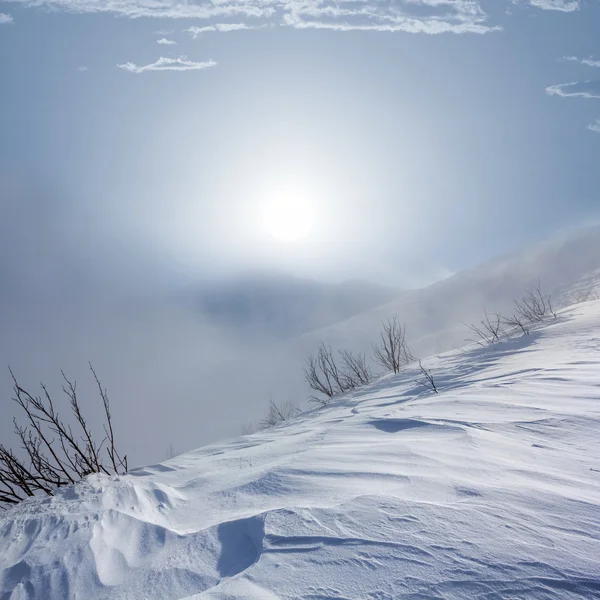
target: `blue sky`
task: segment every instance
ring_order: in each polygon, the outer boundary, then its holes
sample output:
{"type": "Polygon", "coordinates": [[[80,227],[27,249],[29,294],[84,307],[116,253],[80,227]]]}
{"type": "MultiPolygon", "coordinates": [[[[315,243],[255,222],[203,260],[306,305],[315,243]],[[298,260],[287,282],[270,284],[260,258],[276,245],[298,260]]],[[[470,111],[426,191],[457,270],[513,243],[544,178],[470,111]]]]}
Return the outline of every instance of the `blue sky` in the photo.
{"type": "Polygon", "coordinates": [[[0,0],[0,182],[5,210],[4,226],[15,236],[27,214],[41,221],[31,226],[55,253],[60,246],[68,258],[84,257],[81,267],[116,269],[132,260],[138,273],[146,269],[191,279],[243,268],[275,268],[295,274],[333,280],[358,277],[401,285],[417,285],[560,230],[599,219],[600,211],[600,2],[596,0],[537,0],[514,2],[474,0],[371,2],[283,1],[183,2],[176,0],[0,0]],[[314,206],[315,228],[307,239],[290,244],[271,238],[260,225],[264,202],[283,188],[292,188],[314,206]]]}

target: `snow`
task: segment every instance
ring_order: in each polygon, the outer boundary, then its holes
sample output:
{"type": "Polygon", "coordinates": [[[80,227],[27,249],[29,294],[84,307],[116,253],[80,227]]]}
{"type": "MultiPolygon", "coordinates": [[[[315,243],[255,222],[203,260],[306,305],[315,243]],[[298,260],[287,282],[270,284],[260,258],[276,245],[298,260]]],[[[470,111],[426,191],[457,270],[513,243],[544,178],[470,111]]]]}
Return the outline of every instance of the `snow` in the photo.
{"type": "Polygon", "coordinates": [[[251,600],[372,600],[415,599],[600,598],[600,300],[570,306],[527,336],[516,336],[486,348],[468,347],[424,360],[440,391],[437,395],[419,383],[418,364],[336,401],[325,409],[309,411],[277,428],[206,447],[115,479],[95,475],[51,498],[33,498],[0,516],[0,599],[5,600],[42,599],[251,600]]]}

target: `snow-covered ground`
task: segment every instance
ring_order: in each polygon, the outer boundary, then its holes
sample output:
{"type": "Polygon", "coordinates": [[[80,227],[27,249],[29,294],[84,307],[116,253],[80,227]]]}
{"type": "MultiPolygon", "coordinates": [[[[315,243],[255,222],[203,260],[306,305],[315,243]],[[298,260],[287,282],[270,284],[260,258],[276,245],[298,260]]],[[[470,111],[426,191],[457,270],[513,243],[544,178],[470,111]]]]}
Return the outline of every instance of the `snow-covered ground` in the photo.
{"type": "Polygon", "coordinates": [[[574,305],[530,334],[484,348],[467,348],[425,360],[441,393],[435,394],[419,383],[418,366],[386,378],[321,410],[311,411],[278,428],[198,450],[115,479],[94,476],[52,498],[34,498],[0,516],[0,596],[1,600],[116,599],[391,600],[399,598],[486,598],[600,598],[600,301],[574,305]]]}

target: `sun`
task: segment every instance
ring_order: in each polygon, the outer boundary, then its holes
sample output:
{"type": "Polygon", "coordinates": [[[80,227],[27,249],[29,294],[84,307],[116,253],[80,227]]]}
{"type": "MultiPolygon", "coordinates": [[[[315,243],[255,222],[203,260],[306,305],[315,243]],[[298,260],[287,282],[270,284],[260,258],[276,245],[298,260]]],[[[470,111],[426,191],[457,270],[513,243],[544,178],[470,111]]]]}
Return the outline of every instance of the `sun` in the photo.
{"type": "Polygon", "coordinates": [[[263,223],[265,230],[276,239],[288,242],[301,240],[309,236],[314,227],[315,221],[314,211],[310,203],[298,192],[287,191],[276,194],[272,202],[265,207],[263,223]]]}

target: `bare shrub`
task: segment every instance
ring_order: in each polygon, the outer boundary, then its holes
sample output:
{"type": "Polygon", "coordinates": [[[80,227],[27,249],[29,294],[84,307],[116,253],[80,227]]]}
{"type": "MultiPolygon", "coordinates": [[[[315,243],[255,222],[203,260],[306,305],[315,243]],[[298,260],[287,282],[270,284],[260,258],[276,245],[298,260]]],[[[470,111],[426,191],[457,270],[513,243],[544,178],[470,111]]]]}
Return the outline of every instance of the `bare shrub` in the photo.
{"type": "Polygon", "coordinates": [[[546,299],[547,301],[547,305],[549,314],[555,319],[557,319],[557,315],[553,305],[553,303],[551,295],[548,295],[546,299]]]}
{"type": "Polygon", "coordinates": [[[110,404],[106,391],[90,364],[90,369],[97,385],[105,416],[104,436],[100,443],[95,441],[91,430],[82,413],[75,382],[68,379],[63,372],[63,392],[67,396],[75,429],[63,421],[46,386],[41,384],[42,396],[34,396],[22,388],[11,370],[14,386],[14,401],[24,413],[26,425],[22,425],[14,418],[15,432],[20,441],[23,458],[0,443],[0,506],[16,504],[28,497],[41,493],[52,496],[56,488],[72,484],[91,473],[122,474],[127,472],[127,458],[116,451],[110,404]],[[103,459],[103,449],[108,457],[103,459]]]}
{"type": "Polygon", "coordinates": [[[508,317],[503,317],[503,322],[507,327],[516,328],[520,329],[524,335],[528,335],[530,331],[525,320],[519,313],[515,313],[508,317]]]}
{"type": "Polygon", "coordinates": [[[600,300],[600,297],[595,285],[590,287],[579,291],[576,297],[575,302],[577,303],[581,303],[593,300],[600,300]]]}
{"type": "Polygon", "coordinates": [[[259,429],[258,425],[255,423],[246,423],[241,426],[241,435],[250,435],[255,433],[260,430],[259,429]]]}
{"type": "Polygon", "coordinates": [[[502,329],[503,318],[500,313],[489,313],[484,310],[484,318],[479,325],[472,324],[467,326],[474,335],[474,338],[470,338],[468,341],[474,342],[481,346],[488,345],[500,341],[501,337],[504,333],[502,329]]]}
{"type": "Polygon", "coordinates": [[[422,379],[415,381],[419,384],[431,390],[437,394],[439,393],[432,374],[431,371],[426,369],[422,364],[419,359],[419,367],[422,374],[423,375],[422,379]]]}
{"type": "Polygon", "coordinates": [[[312,390],[322,396],[311,396],[309,400],[322,406],[327,405],[332,397],[345,393],[373,381],[374,375],[367,362],[366,355],[359,353],[355,354],[350,351],[339,351],[340,362],[337,362],[331,347],[322,343],[318,347],[316,354],[308,354],[304,371],[305,379],[312,390]]]}
{"type": "Polygon", "coordinates": [[[316,355],[311,353],[308,355],[304,371],[305,379],[312,390],[320,394],[325,397],[313,396],[310,397],[310,401],[325,406],[333,397],[346,391],[344,374],[338,366],[335,361],[331,347],[321,343],[317,350],[316,355]]]}
{"type": "Polygon", "coordinates": [[[414,361],[415,359],[408,346],[406,339],[406,327],[401,323],[396,315],[382,323],[381,340],[379,344],[373,346],[374,360],[384,368],[397,374],[402,367],[414,361]]]}
{"type": "Polygon", "coordinates": [[[343,377],[346,390],[353,389],[369,383],[374,379],[374,374],[368,364],[365,354],[360,353],[354,354],[350,351],[340,351],[341,359],[345,368],[344,369],[343,377]]]}
{"type": "Polygon", "coordinates": [[[174,445],[170,442],[169,445],[166,451],[165,452],[165,460],[169,460],[175,458],[178,454],[175,449],[174,445]]]}
{"type": "Polygon", "coordinates": [[[270,397],[269,406],[266,416],[259,422],[258,429],[265,429],[273,427],[289,420],[299,413],[298,407],[290,401],[280,405],[276,404],[272,397],[270,397]]]}
{"type": "Polygon", "coordinates": [[[541,322],[546,317],[550,315],[556,318],[556,314],[552,305],[552,300],[550,295],[544,295],[541,291],[541,287],[538,280],[538,284],[527,291],[520,301],[515,301],[516,309],[515,314],[523,321],[531,323],[541,322]]]}
{"type": "Polygon", "coordinates": [[[281,405],[276,404],[272,397],[273,396],[269,396],[269,406],[265,417],[259,421],[254,423],[248,423],[241,426],[241,435],[250,435],[263,430],[273,427],[289,420],[296,416],[301,411],[293,402],[289,401],[281,405]]]}

